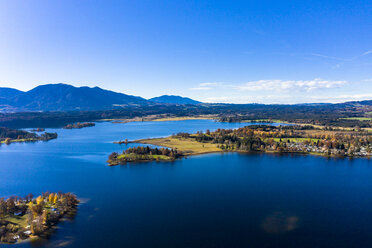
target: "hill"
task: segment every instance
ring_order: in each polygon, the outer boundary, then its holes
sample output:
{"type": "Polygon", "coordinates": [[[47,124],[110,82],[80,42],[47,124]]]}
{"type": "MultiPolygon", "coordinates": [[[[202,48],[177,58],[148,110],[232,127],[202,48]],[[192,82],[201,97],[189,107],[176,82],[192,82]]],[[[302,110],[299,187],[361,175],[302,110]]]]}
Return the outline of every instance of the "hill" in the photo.
{"type": "Polygon", "coordinates": [[[149,99],[149,101],[158,103],[173,104],[190,104],[194,105],[196,104],[200,104],[201,102],[194,100],[190,98],[178,96],[172,95],[161,95],[163,96],[156,97],[149,99]]]}

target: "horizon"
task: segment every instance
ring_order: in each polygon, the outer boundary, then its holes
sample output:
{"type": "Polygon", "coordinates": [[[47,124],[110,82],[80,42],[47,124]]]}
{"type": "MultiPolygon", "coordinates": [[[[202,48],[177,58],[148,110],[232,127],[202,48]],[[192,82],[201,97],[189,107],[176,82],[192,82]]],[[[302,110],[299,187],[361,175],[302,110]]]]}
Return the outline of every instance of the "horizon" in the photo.
{"type": "MultiPolygon", "coordinates": [[[[204,102],[200,101],[201,103],[210,104],[243,104],[241,105],[248,104],[252,104],[273,105],[292,105],[313,104],[334,104],[351,102],[356,101],[356,102],[367,101],[372,101],[372,99],[366,99],[364,100],[352,100],[348,101],[332,102],[308,102],[288,103],[261,103],[257,102],[241,103],[234,103],[214,102],[204,102]]],[[[31,90],[40,86],[53,85],[63,85],[72,86],[78,88],[86,87],[91,88],[100,88],[100,89],[114,92],[118,93],[127,94],[124,92],[114,91],[97,86],[86,86],[88,85],[77,86],[70,84],[60,83],[56,83],[54,84],[46,84],[38,85],[30,89],[31,90]]],[[[180,95],[174,95],[164,94],[166,95],[153,96],[155,97],[147,98],[143,97],[139,95],[130,95],[133,96],[142,98],[146,100],[150,100],[153,98],[168,96],[172,97],[176,97],[187,98],[192,100],[196,100],[191,97],[187,97],[180,95]]],[[[22,90],[10,87],[4,87],[0,86],[0,90],[2,88],[14,89],[24,92],[30,91],[28,90],[24,91],[22,90]]]]}
{"type": "Polygon", "coordinates": [[[39,85],[62,83],[80,87],[84,86],[97,87],[147,99],[163,95],[176,95],[207,103],[268,104],[335,103],[372,99],[372,73],[370,69],[372,62],[372,34],[368,24],[372,22],[372,5],[361,1],[314,1],[310,2],[296,1],[286,2],[270,1],[254,2],[240,1],[229,3],[222,1],[196,1],[191,3],[187,1],[158,1],[144,2],[98,1],[90,4],[74,1],[0,1],[0,28],[3,38],[0,42],[0,87],[8,87],[26,91],[39,85]]]}
{"type": "MultiPolygon", "coordinates": [[[[214,102],[206,102],[200,101],[201,103],[214,104],[254,104],[275,105],[291,105],[312,104],[333,104],[350,102],[355,101],[371,101],[372,99],[367,99],[363,100],[352,100],[348,101],[332,102],[308,102],[288,103],[261,103],[257,102],[241,103],[234,103],[214,102]]],[[[79,88],[84,87],[94,88],[97,87],[101,89],[111,91],[113,90],[103,88],[98,86],[88,86],[86,85],[78,86],[70,84],[60,83],[56,83],[54,84],[48,84],[38,85],[30,89],[31,90],[35,88],[40,86],[51,85],[67,85],[79,88]]],[[[149,100],[153,98],[167,96],[173,96],[187,98],[194,100],[196,100],[194,98],[180,95],[173,95],[166,94],[162,95],[156,96],[150,98],[146,98],[141,96],[142,95],[132,95],[134,96],[143,98],[147,100],[149,100]]],[[[27,92],[28,90],[25,91],[18,89],[10,87],[6,87],[0,86],[0,88],[7,88],[19,90],[23,92],[27,92]]],[[[118,93],[127,94],[126,92],[113,91],[118,93]]]]}

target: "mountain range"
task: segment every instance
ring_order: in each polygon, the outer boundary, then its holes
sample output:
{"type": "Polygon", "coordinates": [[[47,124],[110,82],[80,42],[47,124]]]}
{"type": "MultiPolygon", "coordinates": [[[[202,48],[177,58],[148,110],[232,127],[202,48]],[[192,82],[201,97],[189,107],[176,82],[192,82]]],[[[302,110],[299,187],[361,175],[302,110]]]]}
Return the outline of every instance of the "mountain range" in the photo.
{"type": "Polygon", "coordinates": [[[63,84],[49,84],[38,86],[26,92],[11,88],[0,88],[0,112],[44,111],[69,111],[80,110],[84,111],[93,110],[102,110],[118,108],[128,106],[133,106],[164,104],[196,104],[201,103],[191,99],[178,96],[161,96],[147,100],[141,97],[134,96],[102,89],[98,87],[75,87],[71,85],[63,84]]]}
{"type": "MultiPolygon", "coordinates": [[[[163,106],[163,108],[168,108],[168,106],[189,105],[199,105],[201,102],[185,97],[170,95],[165,95],[149,99],[106,90],[98,87],[77,87],[65,84],[47,84],[38,86],[28,91],[22,91],[11,88],[0,88],[0,113],[29,112],[75,111],[82,111],[105,110],[121,109],[128,106],[137,107],[148,107],[163,106]]],[[[307,107],[330,108],[334,107],[348,109],[357,109],[372,105],[372,101],[347,102],[337,104],[325,103],[314,103],[298,104],[292,105],[300,108],[307,107]]],[[[203,106],[210,107],[223,105],[225,104],[203,104],[203,106]]],[[[229,108],[235,108],[241,106],[232,104],[229,108]]],[[[274,108],[278,105],[269,105],[274,108]]],[[[254,106],[256,104],[247,104],[254,106]]]]}

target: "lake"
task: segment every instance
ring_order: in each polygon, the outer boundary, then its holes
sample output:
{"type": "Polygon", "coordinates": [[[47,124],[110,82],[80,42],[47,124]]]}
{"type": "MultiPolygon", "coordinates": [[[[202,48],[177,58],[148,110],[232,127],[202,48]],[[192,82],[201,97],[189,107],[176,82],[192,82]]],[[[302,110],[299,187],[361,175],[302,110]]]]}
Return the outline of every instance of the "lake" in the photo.
{"type": "Polygon", "coordinates": [[[123,145],[113,144],[113,141],[167,136],[179,132],[194,132],[201,130],[223,128],[235,128],[247,125],[242,123],[221,123],[208,120],[166,122],[135,122],[123,124],[100,122],[94,127],[70,130],[58,129],[47,129],[59,134],[58,139],[47,142],[11,144],[0,146],[0,196],[23,195],[30,193],[36,195],[46,191],[74,192],[82,201],[75,218],[61,223],[50,239],[32,243],[18,244],[14,247],[141,247],[184,248],[209,247],[372,247],[372,162],[367,159],[342,159],[303,155],[245,154],[232,153],[200,155],[172,162],[155,162],[113,167],[106,166],[107,156],[114,151],[121,151],[136,144],[123,145]]]}

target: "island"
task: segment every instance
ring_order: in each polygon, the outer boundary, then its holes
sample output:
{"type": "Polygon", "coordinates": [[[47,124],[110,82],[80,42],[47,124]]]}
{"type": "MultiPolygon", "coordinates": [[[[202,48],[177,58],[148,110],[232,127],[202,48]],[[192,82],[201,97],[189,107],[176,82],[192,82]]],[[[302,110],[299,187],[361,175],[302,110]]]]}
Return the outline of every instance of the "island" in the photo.
{"type": "Polygon", "coordinates": [[[11,197],[7,199],[0,198],[0,243],[15,243],[18,241],[27,239],[47,236],[49,231],[62,220],[62,218],[76,213],[79,201],[75,195],[71,193],[49,193],[47,192],[35,198],[30,194],[25,197],[11,197]]]}
{"type": "Polygon", "coordinates": [[[81,123],[80,122],[73,124],[69,124],[65,126],[64,125],[64,129],[79,129],[87,127],[91,127],[95,126],[95,123],[91,122],[87,122],[81,123]]]}
{"type": "Polygon", "coordinates": [[[48,141],[52,139],[56,139],[58,137],[57,133],[50,133],[46,132],[42,134],[39,135],[35,133],[30,132],[23,130],[18,130],[4,127],[0,127],[0,144],[5,143],[3,144],[8,144],[16,142],[29,142],[44,141],[48,141]]]}
{"type": "Polygon", "coordinates": [[[117,165],[121,164],[121,165],[125,164],[129,162],[137,162],[160,161],[172,161],[183,156],[183,154],[176,149],[160,148],[151,148],[148,146],[139,146],[137,147],[133,147],[128,149],[124,151],[120,154],[114,152],[109,156],[108,163],[111,166],[117,165]]]}
{"type": "MultiPolygon", "coordinates": [[[[349,157],[365,157],[370,158],[372,155],[372,133],[367,130],[350,130],[330,128],[318,128],[311,125],[288,125],[284,126],[262,125],[252,125],[236,129],[218,129],[213,132],[207,130],[206,132],[200,131],[194,134],[191,134],[182,132],[168,137],[162,138],[146,139],[131,141],[126,143],[136,143],[149,144],[172,149],[177,151],[183,155],[176,158],[188,156],[208,153],[221,152],[255,152],[278,153],[298,153],[328,156],[349,157]]],[[[124,150],[124,155],[128,152],[124,150]]],[[[146,161],[152,161],[147,158],[146,161]]]]}

